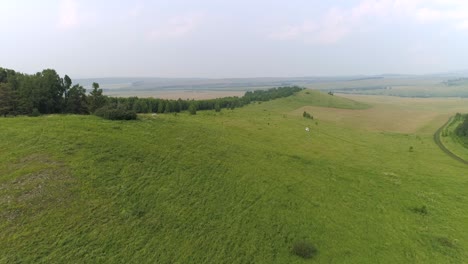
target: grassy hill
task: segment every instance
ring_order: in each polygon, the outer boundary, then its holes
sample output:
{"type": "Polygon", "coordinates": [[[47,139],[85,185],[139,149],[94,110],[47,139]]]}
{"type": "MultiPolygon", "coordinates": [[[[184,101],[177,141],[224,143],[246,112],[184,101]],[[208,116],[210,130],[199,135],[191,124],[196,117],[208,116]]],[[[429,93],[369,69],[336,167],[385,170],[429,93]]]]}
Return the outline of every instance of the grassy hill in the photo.
{"type": "Polygon", "coordinates": [[[432,141],[432,133],[445,122],[448,115],[463,108],[466,102],[402,101],[393,104],[367,99],[365,103],[311,91],[304,91],[294,96],[232,110],[198,112],[195,117],[187,114],[143,115],[136,121],[119,122],[103,120],[93,116],[44,116],[37,118],[24,117],[0,119],[0,263],[246,263],[463,263],[468,257],[468,208],[466,166],[458,163],[443,153],[432,141]],[[377,121],[391,117],[383,113],[393,106],[396,114],[410,113],[417,124],[408,130],[404,124],[374,126],[377,121]],[[305,260],[291,253],[292,244],[301,240],[309,241],[319,250],[311,260],[305,260]],[[305,108],[316,118],[312,120],[301,117],[305,108]]]}

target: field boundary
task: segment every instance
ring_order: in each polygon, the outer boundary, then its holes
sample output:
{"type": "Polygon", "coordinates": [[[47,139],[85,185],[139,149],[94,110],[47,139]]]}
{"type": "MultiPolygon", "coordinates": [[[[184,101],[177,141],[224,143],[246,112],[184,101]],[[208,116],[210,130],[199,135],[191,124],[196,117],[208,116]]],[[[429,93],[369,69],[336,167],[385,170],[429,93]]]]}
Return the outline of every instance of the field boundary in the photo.
{"type": "Polygon", "coordinates": [[[439,147],[439,148],[449,156],[458,161],[467,165],[468,165],[468,161],[460,157],[452,152],[446,147],[445,146],[440,139],[440,135],[443,129],[449,125],[453,119],[453,117],[450,117],[448,121],[435,132],[433,137],[434,141],[439,147]]]}

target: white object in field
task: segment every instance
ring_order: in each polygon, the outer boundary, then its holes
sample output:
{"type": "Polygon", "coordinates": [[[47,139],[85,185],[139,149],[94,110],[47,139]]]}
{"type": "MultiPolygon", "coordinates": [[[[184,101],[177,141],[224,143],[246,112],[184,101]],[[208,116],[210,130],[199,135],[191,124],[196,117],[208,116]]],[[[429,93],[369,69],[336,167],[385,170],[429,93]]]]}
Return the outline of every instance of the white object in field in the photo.
{"type": "Polygon", "coordinates": [[[305,130],[306,132],[310,132],[310,131],[309,127],[306,127],[305,130]]]}

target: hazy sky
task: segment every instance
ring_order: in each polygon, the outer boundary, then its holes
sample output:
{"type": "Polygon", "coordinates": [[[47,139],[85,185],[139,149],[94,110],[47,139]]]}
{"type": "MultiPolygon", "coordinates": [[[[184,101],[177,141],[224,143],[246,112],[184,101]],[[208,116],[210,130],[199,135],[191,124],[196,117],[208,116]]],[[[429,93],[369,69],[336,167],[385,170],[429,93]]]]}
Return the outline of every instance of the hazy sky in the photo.
{"type": "Polygon", "coordinates": [[[48,1],[0,0],[0,66],[14,69],[22,72],[33,73],[46,68],[55,68],[61,75],[68,74],[73,78],[88,77],[150,76],[155,77],[225,77],[306,76],[396,73],[426,73],[468,69],[468,1],[448,0],[331,0],[327,1],[309,0],[160,0],[124,1],[64,0],[48,1]]]}

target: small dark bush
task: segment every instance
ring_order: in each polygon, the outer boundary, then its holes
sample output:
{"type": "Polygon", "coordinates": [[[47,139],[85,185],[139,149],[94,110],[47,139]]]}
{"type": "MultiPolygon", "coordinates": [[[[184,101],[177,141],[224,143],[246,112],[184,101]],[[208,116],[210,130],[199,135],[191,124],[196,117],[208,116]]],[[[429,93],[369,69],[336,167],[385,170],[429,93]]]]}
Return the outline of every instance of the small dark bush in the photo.
{"type": "Polygon", "coordinates": [[[413,146],[410,146],[409,148],[409,152],[413,152],[414,150],[413,146]]]}
{"type": "Polygon", "coordinates": [[[195,103],[191,103],[189,106],[188,110],[191,116],[192,115],[196,115],[197,109],[197,107],[195,103]]]}
{"type": "Polygon", "coordinates": [[[298,241],[293,245],[292,252],[296,255],[306,259],[311,258],[317,253],[317,249],[310,243],[306,241],[302,240],[300,241],[298,241]]]}
{"type": "Polygon", "coordinates": [[[34,108],[32,112],[31,112],[29,116],[33,117],[37,117],[41,115],[41,114],[38,110],[37,108],[34,108]]]}
{"type": "Polygon", "coordinates": [[[303,115],[304,118],[313,119],[313,116],[312,116],[308,113],[305,111],[304,110],[303,115]]]}
{"type": "Polygon", "coordinates": [[[133,120],[137,119],[137,115],[135,111],[131,110],[128,110],[122,107],[112,107],[106,106],[96,110],[94,114],[105,119],[114,120],[133,120]]]}
{"type": "Polygon", "coordinates": [[[427,215],[428,213],[427,207],[424,205],[420,207],[416,207],[412,208],[412,211],[419,214],[423,215],[427,215]]]}
{"type": "Polygon", "coordinates": [[[445,247],[454,248],[456,247],[455,243],[451,240],[445,237],[439,237],[436,239],[439,244],[445,247]]]}

